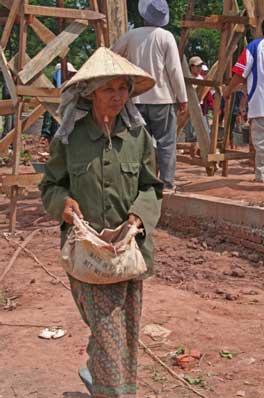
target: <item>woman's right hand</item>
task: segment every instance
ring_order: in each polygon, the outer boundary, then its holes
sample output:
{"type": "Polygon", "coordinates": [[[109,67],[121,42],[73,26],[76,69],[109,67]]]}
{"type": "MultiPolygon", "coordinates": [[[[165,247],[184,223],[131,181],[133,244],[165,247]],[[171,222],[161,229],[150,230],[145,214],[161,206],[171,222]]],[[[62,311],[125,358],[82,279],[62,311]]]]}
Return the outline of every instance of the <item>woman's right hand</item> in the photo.
{"type": "Polygon", "coordinates": [[[64,208],[63,215],[63,219],[66,223],[71,224],[73,224],[73,213],[76,213],[79,218],[83,219],[83,216],[80,210],[79,205],[77,201],[69,197],[66,197],[64,203],[65,203],[64,208]]]}

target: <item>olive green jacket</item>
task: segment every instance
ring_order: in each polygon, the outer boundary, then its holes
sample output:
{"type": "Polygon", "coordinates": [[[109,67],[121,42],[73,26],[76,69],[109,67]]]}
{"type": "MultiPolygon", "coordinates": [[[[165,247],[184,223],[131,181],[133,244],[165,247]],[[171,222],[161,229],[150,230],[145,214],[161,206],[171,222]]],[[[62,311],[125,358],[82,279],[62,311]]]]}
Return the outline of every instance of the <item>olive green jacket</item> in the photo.
{"type": "Polygon", "coordinates": [[[127,130],[120,117],[112,134],[112,149],[110,149],[108,139],[89,115],[75,123],[74,132],[69,136],[69,144],[65,145],[55,138],[51,146],[51,157],[46,166],[45,175],[40,185],[43,203],[48,213],[61,222],[62,236],[63,243],[69,226],[63,223],[62,216],[64,208],[64,199],[69,196],[76,200],[84,217],[96,231],[100,231],[104,228],[115,228],[127,219],[130,213],[137,215],[143,221],[145,236],[137,239],[140,248],[148,266],[148,274],[152,272],[153,252],[153,247],[150,234],[158,222],[160,215],[162,192],[162,184],[155,174],[155,160],[152,139],[143,127],[132,130],[127,130]]]}

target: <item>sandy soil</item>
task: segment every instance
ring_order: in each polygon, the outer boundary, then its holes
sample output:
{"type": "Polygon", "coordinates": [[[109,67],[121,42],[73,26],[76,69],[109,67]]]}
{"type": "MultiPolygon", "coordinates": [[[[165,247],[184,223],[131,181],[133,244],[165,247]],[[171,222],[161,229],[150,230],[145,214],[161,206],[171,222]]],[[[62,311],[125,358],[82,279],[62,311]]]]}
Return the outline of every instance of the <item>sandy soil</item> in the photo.
{"type": "Polygon", "coordinates": [[[177,165],[177,170],[176,185],[179,191],[187,192],[237,200],[242,200],[253,204],[264,205],[264,184],[254,182],[255,175],[253,167],[248,163],[250,162],[244,160],[242,161],[229,161],[229,173],[228,177],[222,177],[222,170],[220,167],[216,172],[214,177],[208,177],[205,172],[204,168],[194,165],[190,165],[178,162],[177,165]]]}
{"type": "MultiPolygon", "coordinates": [[[[235,397],[262,398],[264,387],[264,292],[264,257],[226,242],[224,237],[207,235],[189,236],[175,232],[156,229],[154,236],[156,244],[155,276],[145,282],[144,305],[141,335],[142,341],[180,377],[191,377],[190,382],[199,384],[193,386],[206,398],[230,398],[235,397]],[[201,354],[200,359],[195,359],[185,368],[181,367],[175,353],[179,347],[184,347],[186,353],[196,350],[201,354]],[[160,338],[154,339],[144,334],[144,327],[151,324],[157,324],[169,330],[170,334],[166,339],[160,338]]],[[[6,226],[0,217],[0,276],[5,269],[18,244],[23,242],[32,231],[38,228],[38,232],[28,246],[47,270],[57,277],[52,277],[26,253],[22,252],[0,286],[0,398],[88,398],[85,388],[78,377],[77,370],[86,363],[86,347],[89,331],[81,320],[67,287],[68,282],[59,262],[59,236],[57,224],[44,214],[37,191],[31,191],[28,197],[19,201],[18,213],[17,234],[10,236],[5,234],[6,226]],[[61,326],[68,332],[60,340],[41,340],[38,335],[44,326],[61,326]],[[8,242],[6,236],[13,241],[8,242]]],[[[220,169],[214,177],[207,177],[204,168],[178,163],[176,183],[181,191],[234,199],[264,205],[263,184],[253,183],[253,169],[245,162],[230,162],[229,178],[222,178],[220,169]]],[[[191,398],[199,396],[181,383],[141,349],[139,360],[139,398],[191,398]]],[[[0,199],[0,211],[3,218],[8,214],[8,201],[3,195],[0,199]]],[[[31,167],[23,167],[23,172],[32,172],[31,167]]]]}
{"type": "MultiPolygon", "coordinates": [[[[141,339],[148,347],[180,376],[191,376],[193,382],[201,383],[196,387],[206,398],[229,397],[263,398],[264,380],[263,372],[264,360],[264,318],[263,314],[264,296],[263,290],[264,282],[263,257],[227,243],[222,236],[188,236],[159,229],[155,233],[156,249],[156,276],[145,282],[144,305],[141,339]],[[183,369],[177,364],[173,353],[180,347],[184,347],[186,353],[197,349],[202,357],[183,369]],[[144,326],[155,323],[172,332],[165,340],[161,338],[155,340],[144,334],[144,326]],[[221,350],[231,353],[232,359],[220,357],[221,350]]],[[[50,276],[28,254],[22,253],[4,280],[0,292],[0,349],[1,353],[0,398],[62,398],[87,398],[87,394],[77,374],[77,369],[87,361],[85,349],[89,332],[81,320],[68,290],[58,280],[68,285],[68,281],[59,263],[59,236],[57,228],[46,216],[36,223],[40,230],[28,247],[57,279],[50,276]],[[63,338],[56,340],[45,340],[37,337],[43,326],[61,325],[68,332],[63,338]]],[[[191,398],[197,396],[154,361],[141,348],[139,362],[139,398],[191,398]]],[[[39,198],[19,204],[24,206],[23,215],[20,219],[21,232],[11,237],[12,243],[8,242],[2,232],[0,239],[1,257],[0,264],[0,274],[4,271],[18,243],[22,243],[32,230],[36,228],[32,223],[42,215],[39,198]]]]}

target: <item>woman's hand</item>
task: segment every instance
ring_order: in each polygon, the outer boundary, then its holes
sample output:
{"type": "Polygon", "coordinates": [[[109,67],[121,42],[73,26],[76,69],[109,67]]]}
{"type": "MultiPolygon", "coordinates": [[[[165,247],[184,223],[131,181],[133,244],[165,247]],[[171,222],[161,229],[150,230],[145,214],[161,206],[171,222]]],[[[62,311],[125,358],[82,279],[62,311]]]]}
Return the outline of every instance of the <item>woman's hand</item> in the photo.
{"type": "Polygon", "coordinates": [[[143,225],[142,221],[139,217],[132,213],[130,215],[129,213],[128,224],[131,225],[136,224],[137,228],[142,227],[143,225]]]}
{"type": "Polygon", "coordinates": [[[76,213],[79,218],[83,219],[83,216],[80,210],[79,205],[77,201],[69,197],[66,197],[64,203],[65,203],[64,208],[63,215],[63,219],[66,223],[71,224],[73,224],[73,213],[76,213]]]}

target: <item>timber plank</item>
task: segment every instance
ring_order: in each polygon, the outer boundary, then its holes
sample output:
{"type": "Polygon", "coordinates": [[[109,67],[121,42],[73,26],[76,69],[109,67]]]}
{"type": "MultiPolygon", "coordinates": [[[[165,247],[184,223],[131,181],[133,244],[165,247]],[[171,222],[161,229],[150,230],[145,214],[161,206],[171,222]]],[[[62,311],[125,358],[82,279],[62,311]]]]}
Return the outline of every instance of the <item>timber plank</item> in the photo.
{"type": "Polygon", "coordinates": [[[77,19],[92,20],[94,21],[104,19],[106,15],[90,10],[68,8],[52,7],[42,6],[26,5],[24,9],[26,14],[39,16],[54,17],[69,19],[77,19]]]}
{"type": "Polygon", "coordinates": [[[237,160],[250,159],[255,157],[255,154],[252,152],[246,152],[230,151],[226,151],[226,152],[218,154],[208,154],[207,157],[208,162],[215,161],[235,160],[237,160]]]}
{"type": "MultiPolygon", "coordinates": [[[[51,103],[52,99],[47,97],[38,97],[37,99],[53,117],[60,125],[61,121],[60,117],[56,113],[58,106],[56,103],[51,103]]],[[[41,73],[37,78],[32,81],[31,86],[34,87],[51,88],[55,88],[51,81],[50,81],[44,73],[41,73]]],[[[18,61],[18,54],[16,54],[11,60],[8,65],[15,75],[16,74],[18,73],[17,63],[18,61]]],[[[30,58],[26,53],[26,61],[29,62],[30,58]]],[[[55,99],[56,101],[57,103],[57,99],[55,99]]]]}
{"type": "Polygon", "coordinates": [[[39,73],[59,55],[70,44],[85,30],[87,25],[83,22],[79,21],[75,21],[66,27],[64,31],[57,36],[42,50],[30,61],[26,64],[22,71],[17,74],[24,85],[31,80],[39,73]]]}
{"type": "Polygon", "coordinates": [[[12,100],[0,100],[0,115],[9,115],[15,113],[15,107],[12,100]]]}
{"type": "Polygon", "coordinates": [[[234,24],[251,25],[255,23],[255,18],[253,19],[252,17],[237,15],[213,15],[206,17],[192,16],[189,18],[181,22],[181,27],[188,28],[206,28],[207,25],[209,27],[207,28],[218,29],[222,29],[221,25],[229,23],[230,24],[234,24]]]}
{"type": "Polygon", "coordinates": [[[20,0],[14,0],[7,19],[6,24],[5,24],[0,43],[3,49],[5,49],[11,33],[13,26],[15,22],[17,13],[20,5],[20,0]]]}
{"type": "Polygon", "coordinates": [[[110,47],[114,45],[119,38],[128,30],[127,7],[127,2],[123,0],[115,0],[114,2],[111,0],[106,0],[103,2],[106,10],[108,25],[107,23],[108,29],[108,38],[109,43],[107,43],[110,47]]]}
{"type": "Polygon", "coordinates": [[[6,83],[12,100],[14,105],[16,105],[18,100],[16,93],[16,87],[12,78],[12,76],[8,67],[8,64],[3,50],[1,46],[0,47],[0,67],[1,69],[6,83]]]}
{"type": "Polygon", "coordinates": [[[15,133],[15,129],[12,129],[7,135],[0,140],[0,155],[4,155],[7,151],[10,144],[11,145],[14,139],[15,133]]]}
{"type": "MultiPolygon", "coordinates": [[[[45,111],[46,109],[44,105],[39,105],[30,113],[26,119],[22,121],[22,131],[23,131],[27,129],[33,125],[45,111]]],[[[1,140],[0,141],[0,154],[5,154],[10,144],[14,141],[15,135],[15,129],[13,129],[1,140]]]]}
{"type": "MultiPolygon", "coordinates": [[[[187,92],[189,104],[189,111],[192,123],[194,126],[199,144],[202,158],[205,158],[209,151],[209,136],[203,116],[199,100],[197,94],[196,90],[193,88],[192,84],[187,84],[187,92]]],[[[182,64],[183,72],[185,76],[190,77],[190,72],[186,57],[184,56],[182,64]]]]}
{"type": "Polygon", "coordinates": [[[222,84],[215,80],[209,80],[203,79],[205,80],[194,78],[185,77],[185,79],[186,83],[193,84],[198,86],[213,87],[221,87],[222,85],[222,84]]]}
{"type": "MultiPolygon", "coordinates": [[[[56,36],[51,30],[50,30],[42,23],[37,18],[33,16],[30,20],[29,25],[35,33],[44,44],[47,44],[53,40],[56,36]]],[[[66,49],[62,51],[59,55],[62,59],[66,56],[70,49],[67,47],[66,49]]]]}
{"type": "Polygon", "coordinates": [[[17,95],[19,96],[23,96],[42,97],[57,97],[59,102],[60,92],[61,90],[58,88],[40,88],[32,86],[29,86],[17,85],[17,95]]]}

